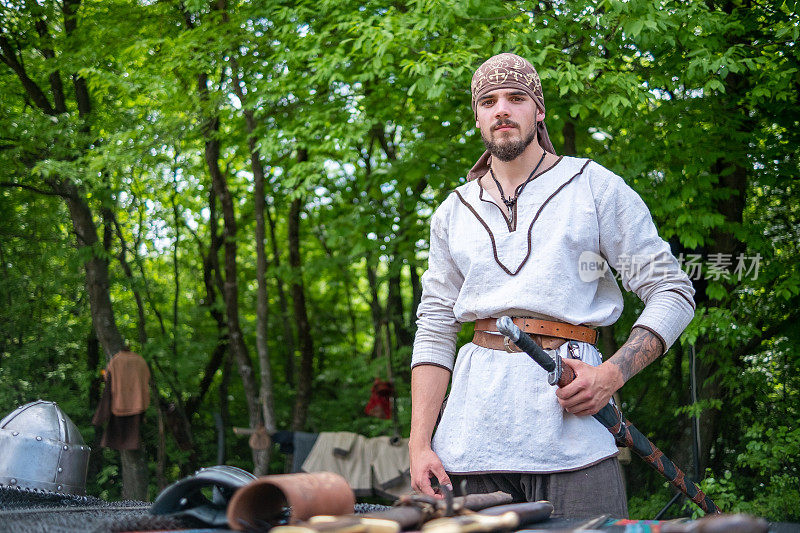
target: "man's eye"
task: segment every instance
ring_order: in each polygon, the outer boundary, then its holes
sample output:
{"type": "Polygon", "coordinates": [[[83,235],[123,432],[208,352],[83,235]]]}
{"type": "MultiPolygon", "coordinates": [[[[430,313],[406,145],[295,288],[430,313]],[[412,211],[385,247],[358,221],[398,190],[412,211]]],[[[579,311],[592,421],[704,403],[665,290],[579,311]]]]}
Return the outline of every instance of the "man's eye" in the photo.
{"type": "Polygon", "coordinates": [[[481,105],[487,107],[493,104],[493,101],[491,100],[483,100],[481,103],[481,105]]]}

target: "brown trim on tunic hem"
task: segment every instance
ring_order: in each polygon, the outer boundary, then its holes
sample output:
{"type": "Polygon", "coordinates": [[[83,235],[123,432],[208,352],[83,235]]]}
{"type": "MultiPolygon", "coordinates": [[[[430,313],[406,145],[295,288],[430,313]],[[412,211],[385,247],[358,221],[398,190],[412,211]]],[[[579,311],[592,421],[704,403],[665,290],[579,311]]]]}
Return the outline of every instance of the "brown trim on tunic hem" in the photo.
{"type": "MultiPolygon", "coordinates": [[[[513,272],[506,267],[500,260],[497,251],[497,247],[493,233],[487,223],[480,216],[472,205],[467,202],[458,190],[454,190],[458,198],[473,214],[488,232],[492,246],[493,255],[495,260],[502,270],[511,276],[516,276],[522,269],[527,262],[531,255],[532,247],[532,228],[544,208],[549,202],[554,197],[565,187],[582,174],[585,169],[592,160],[587,160],[577,173],[555,190],[541,205],[537,211],[527,231],[527,252],[517,269],[513,272]]],[[[563,157],[562,155],[559,162],[563,157]]]]}
{"type": "Polygon", "coordinates": [[[665,341],[662,336],[650,327],[639,324],[634,325],[632,329],[636,328],[640,328],[645,330],[656,336],[660,342],[662,346],[662,356],[667,350],[667,345],[665,341]]]}
{"type": "Polygon", "coordinates": [[[673,292],[677,294],[683,298],[689,303],[693,310],[696,310],[696,305],[691,299],[681,292],[676,289],[667,289],[667,290],[663,292],[673,292]]]}
{"type": "Polygon", "coordinates": [[[559,470],[538,471],[518,470],[497,470],[475,471],[460,472],[448,470],[446,469],[447,474],[462,475],[502,474],[524,474],[543,475],[570,472],[581,470],[590,467],[594,466],[608,459],[616,457],[620,454],[618,450],[610,455],[604,457],[582,466],[559,470]]]}
{"type": "Polygon", "coordinates": [[[413,364],[412,365],[412,369],[418,366],[428,365],[433,366],[439,367],[449,371],[452,375],[452,369],[440,364],[431,362],[421,362],[413,364]]]}

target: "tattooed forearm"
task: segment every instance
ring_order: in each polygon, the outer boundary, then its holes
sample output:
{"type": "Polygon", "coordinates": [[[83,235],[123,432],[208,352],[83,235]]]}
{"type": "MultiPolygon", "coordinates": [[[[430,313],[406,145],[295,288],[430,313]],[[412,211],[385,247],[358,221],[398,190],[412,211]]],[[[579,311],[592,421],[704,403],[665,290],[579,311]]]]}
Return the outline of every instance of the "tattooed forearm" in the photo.
{"type": "Polygon", "coordinates": [[[618,367],[622,375],[625,382],[635,375],[656,359],[665,351],[665,347],[660,338],[653,333],[641,327],[634,327],[628,340],[608,361],[618,367]]]}

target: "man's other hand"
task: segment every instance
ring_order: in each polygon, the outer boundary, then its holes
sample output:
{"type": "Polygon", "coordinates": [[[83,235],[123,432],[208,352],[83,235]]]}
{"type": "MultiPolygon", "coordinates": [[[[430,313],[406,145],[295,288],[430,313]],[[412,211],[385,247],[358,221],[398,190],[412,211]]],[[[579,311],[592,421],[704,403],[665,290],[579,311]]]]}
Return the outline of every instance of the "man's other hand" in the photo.
{"type": "Polygon", "coordinates": [[[569,384],[556,390],[556,394],[559,404],[569,413],[580,416],[593,415],[607,405],[612,396],[625,382],[617,366],[604,364],[596,367],[585,363],[578,359],[563,359],[563,363],[575,370],[576,378],[569,384]]]}
{"type": "Polygon", "coordinates": [[[417,452],[411,451],[410,458],[411,486],[414,491],[439,498],[444,498],[438,488],[434,490],[431,484],[430,478],[435,477],[438,481],[440,486],[445,486],[452,491],[452,484],[439,458],[431,448],[428,447],[417,452]]]}

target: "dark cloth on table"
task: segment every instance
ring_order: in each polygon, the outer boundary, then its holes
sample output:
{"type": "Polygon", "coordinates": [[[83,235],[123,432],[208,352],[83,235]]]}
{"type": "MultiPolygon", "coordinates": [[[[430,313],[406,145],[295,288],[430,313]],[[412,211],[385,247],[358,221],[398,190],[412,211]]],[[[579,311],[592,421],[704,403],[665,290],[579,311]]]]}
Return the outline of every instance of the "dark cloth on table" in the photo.
{"type": "Polygon", "coordinates": [[[300,432],[294,432],[293,439],[293,445],[292,472],[300,472],[303,464],[313,448],[319,435],[318,433],[300,432]]]}
{"type": "Polygon", "coordinates": [[[294,453],[294,431],[282,430],[276,432],[271,436],[273,443],[279,444],[279,449],[281,453],[288,455],[294,453]]]}
{"type": "Polygon", "coordinates": [[[280,452],[286,455],[292,455],[291,473],[301,472],[301,467],[310,453],[319,435],[318,433],[300,432],[281,430],[271,435],[272,442],[278,444],[280,452]]]}
{"type": "Polygon", "coordinates": [[[604,515],[620,518],[628,518],[627,498],[618,459],[611,457],[588,467],[572,471],[543,474],[508,473],[462,474],[448,474],[454,487],[460,487],[461,481],[466,480],[466,493],[489,493],[497,490],[510,493],[516,502],[528,501],[549,500],[554,506],[553,517],[582,518],[604,515]]]}

